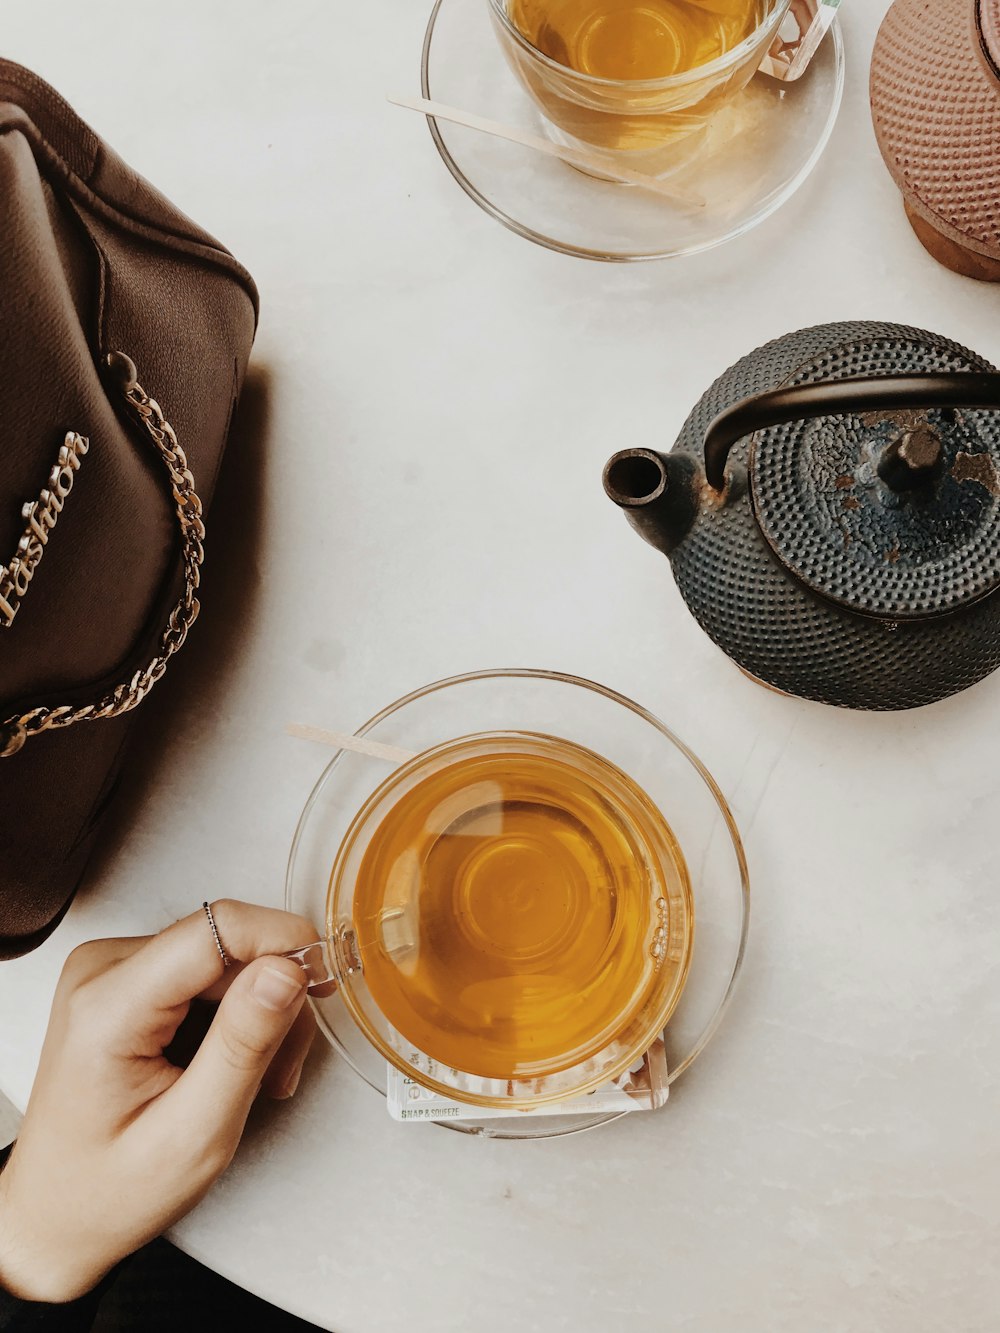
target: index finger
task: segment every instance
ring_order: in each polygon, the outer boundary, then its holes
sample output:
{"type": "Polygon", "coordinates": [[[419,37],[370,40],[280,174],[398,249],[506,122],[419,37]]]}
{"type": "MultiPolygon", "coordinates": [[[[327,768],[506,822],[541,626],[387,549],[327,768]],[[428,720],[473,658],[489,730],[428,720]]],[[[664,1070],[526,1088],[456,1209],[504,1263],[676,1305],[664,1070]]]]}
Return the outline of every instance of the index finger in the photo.
{"type": "MultiPolygon", "coordinates": [[[[160,1010],[172,1009],[208,992],[230,976],[217,947],[206,912],[201,908],[152,937],[144,946],[118,964],[115,971],[123,993],[142,997],[142,1005],[160,1010]]],[[[235,966],[242,965],[264,955],[277,954],[301,947],[319,938],[315,926],[305,918],[280,910],[223,898],[210,905],[222,949],[235,966]]]]}

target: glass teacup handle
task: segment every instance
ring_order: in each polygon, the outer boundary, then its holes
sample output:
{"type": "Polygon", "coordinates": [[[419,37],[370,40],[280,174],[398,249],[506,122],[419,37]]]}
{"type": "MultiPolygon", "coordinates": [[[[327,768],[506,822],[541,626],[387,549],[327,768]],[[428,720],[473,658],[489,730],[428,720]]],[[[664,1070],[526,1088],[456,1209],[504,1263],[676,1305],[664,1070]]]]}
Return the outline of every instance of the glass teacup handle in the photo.
{"type": "Polygon", "coordinates": [[[346,977],[362,970],[353,929],[344,926],[336,934],[327,936],[302,947],[285,952],[281,955],[297,962],[306,974],[309,993],[324,987],[327,993],[341,985],[346,977]]]}
{"type": "Polygon", "coordinates": [[[336,965],[334,952],[335,942],[330,936],[297,949],[288,951],[280,955],[298,963],[306,974],[308,990],[312,991],[314,987],[338,985],[340,979],[336,965]]]}

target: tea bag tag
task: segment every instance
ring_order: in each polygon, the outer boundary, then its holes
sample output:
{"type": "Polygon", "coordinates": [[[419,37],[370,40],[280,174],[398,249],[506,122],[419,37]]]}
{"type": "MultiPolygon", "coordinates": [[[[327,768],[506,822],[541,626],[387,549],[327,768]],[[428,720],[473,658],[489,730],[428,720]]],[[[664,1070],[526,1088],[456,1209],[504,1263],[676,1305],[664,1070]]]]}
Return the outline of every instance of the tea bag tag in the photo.
{"type": "Polygon", "coordinates": [[[759,68],[760,72],[785,82],[795,81],[804,73],[833,22],[842,0],[793,0],[774,41],[759,68]]]}
{"type": "Polygon", "coordinates": [[[420,1081],[421,1071],[431,1078],[435,1077],[435,1064],[419,1052],[411,1051],[408,1056],[413,1075],[405,1074],[393,1066],[387,1066],[386,1100],[390,1116],[396,1121],[469,1122],[498,1119],[543,1118],[550,1116],[613,1114],[658,1109],[666,1103],[669,1093],[668,1075],[664,1043],[661,1037],[628,1071],[616,1080],[591,1092],[526,1111],[476,1106],[452,1100],[435,1092],[420,1081]]]}

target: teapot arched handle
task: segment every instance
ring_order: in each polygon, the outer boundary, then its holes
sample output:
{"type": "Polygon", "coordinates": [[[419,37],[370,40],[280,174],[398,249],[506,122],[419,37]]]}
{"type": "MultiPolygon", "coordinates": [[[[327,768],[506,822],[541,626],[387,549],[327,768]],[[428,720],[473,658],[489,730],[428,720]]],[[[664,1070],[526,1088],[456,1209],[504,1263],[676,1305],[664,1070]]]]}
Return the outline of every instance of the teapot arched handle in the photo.
{"type": "Polygon", "coordinates": [[[1000,409],[1000,372],[963,372],[918,375],[854,378],[781,388],[744,399],[723,410],[708,426],[704,440],[705,472],[709,485],[719,493],[725,488],[725,471],[729,453],[737,441],[767,427],[829,415],[930,408],[1000,409]]]}

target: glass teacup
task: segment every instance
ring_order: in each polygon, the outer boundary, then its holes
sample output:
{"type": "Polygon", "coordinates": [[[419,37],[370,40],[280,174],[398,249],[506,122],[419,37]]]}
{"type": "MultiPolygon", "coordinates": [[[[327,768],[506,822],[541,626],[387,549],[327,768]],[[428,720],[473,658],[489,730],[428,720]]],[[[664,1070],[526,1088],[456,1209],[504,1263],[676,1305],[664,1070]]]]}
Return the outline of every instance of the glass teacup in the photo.
{"type": "Polygon", "coordinates": [[[321,1024],[355,1068],[369,1078],[358,1043],[452,1101],[521,1111],[561,1101],[616,1078],[652,1045],[673,1015],[679,1014],[678,1040],[667,1048],[674,1076],[703,1048],[728,998],[746,927],[745,866],[732,819],[714,784],[692,755],[643,709],[599,686],[552,673],[511,671],[480,674],[437,683],[392,705],[360,732],[375,758],[342,751],[331,763],[302,814],[289,865],[287,905],[326,924],[325,938],[295,954],[308,972],[321,1024]],[[695,899],[707,911],[704,950],[693,950],[695,899]],[[696,885],[689,881],[686,858],[699,869],[696,885]]]}
{"type": "MultiPolygon", "coordinates": [[[[616,162],[654,176],[662,176],[686,164],[697,152],[710,121],[743,90],[756,71],[775,36],[792,0],[658,0],[667,18],[651,3],[617,4],[612,0],[486,0],[498,41],[511,68],[543,115],[547,132],[555,142],[607,156],[610,171],[616,162]],[[568,42],[558,21],[567,11],[593,13],[590,29],[631,20],[662,30],[660,67],[680,66],[663,77],[646,77],[649,68],[657,68],[656,53],[645,55],[642,46],[626,47],[621,59],[602,62],[587,58],[586,38],[568,42]],[[717,41],[684,44],[670,29],[669,16],[674,9],[710,18],[719,30],[717,41]],[[726,49],[724,15],[741,12],[740,39],[726,49]],[[721,54],[686,67],[685,62],[716,48],[721,54]],[[594,73],[582,67],[616,69],[616,78],[594,73]],[[529,9],[535,16],[530,25],[524,18],[529,9]]],[[[579,37],[579,23],[572,30],[579,37]]]]}
{"type": "Polygon", "coordinates": [[[694,917],[689,875],[679,847],[660,811],[626,775],[599,755],[552,735],[503,732],[459,738],[412,758],[381,784],[354,819],[337,856],[328,891],[327,940],[303,960],[316,984],[336,981],[354,1021],[386,1059],[440,1092],[480,1105],[530,1107],[589,1091],[622,1075],[659,1036],[679,1000],[690,964],[694,917]]]}

